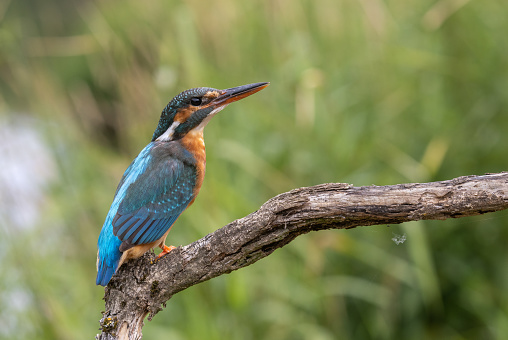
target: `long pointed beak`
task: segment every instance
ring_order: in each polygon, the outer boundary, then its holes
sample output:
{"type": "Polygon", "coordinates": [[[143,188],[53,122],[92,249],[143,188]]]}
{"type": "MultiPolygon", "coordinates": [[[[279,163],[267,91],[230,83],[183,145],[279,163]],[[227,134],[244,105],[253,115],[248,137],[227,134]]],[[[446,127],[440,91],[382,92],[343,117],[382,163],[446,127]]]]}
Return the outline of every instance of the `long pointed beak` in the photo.
{"type": "Polygon", "coordinates": [[[220,96],[213,100],[213,105],[220,106],[224,106],[231,103],[239,100],[249,96],[267,87],[271,83],[267,82],[261,82],[259,83],[255,83],[236,87],[223,90],[220,96]]]}

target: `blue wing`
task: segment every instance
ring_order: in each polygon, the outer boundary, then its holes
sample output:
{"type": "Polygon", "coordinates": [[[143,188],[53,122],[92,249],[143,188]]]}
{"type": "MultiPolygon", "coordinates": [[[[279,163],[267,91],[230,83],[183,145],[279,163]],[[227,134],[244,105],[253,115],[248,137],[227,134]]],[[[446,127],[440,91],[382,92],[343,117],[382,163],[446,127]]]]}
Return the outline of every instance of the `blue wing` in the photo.
{"type": "MultiPolygon", "coordinates": [[[[125,190],[121,190],[122,196],[115,216],[112,222],[113,232],[122,242],[119,251],[124,251],[135,245],[151,243],[161,238],[194,198],[194,190],[196,179],[196,168],[189,153],[177,144],[151,143],[155,145],[148,154],[149,159],[140,170],[132,169],[131,171],[139,172],[135,179],[125,190]]],[[[126,186],[127,182],[121,185],[126,186]]]]}
{"type": "Polygon", "coordinates": [[[151,243],[161,238],[195,197],[194,190],[196,179],[196,168],[194,159],[191,154],[177,143],[167,143],[153,142],[146,146],[125,172],[119,184],[111,207],[98,239],[98,267],[97,284],[106,285],[118,267],[121,253],[135,245],[151,243]]]}

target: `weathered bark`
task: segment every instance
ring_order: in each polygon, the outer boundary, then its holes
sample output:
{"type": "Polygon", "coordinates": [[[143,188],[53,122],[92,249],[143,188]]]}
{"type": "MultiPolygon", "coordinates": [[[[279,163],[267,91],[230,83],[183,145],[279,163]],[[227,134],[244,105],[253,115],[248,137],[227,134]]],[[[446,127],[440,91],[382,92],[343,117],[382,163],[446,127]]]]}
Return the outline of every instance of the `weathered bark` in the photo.
{"type": "Polygon", "coordinates": [[[440,182],[360,187],[339,183],[324,184],[311,187],[295,189],[272,198],[257,211],[241,219],[235,221],[187,246],[179,247],[154,264],[154,253],[147,253],[139,259],[124,264],[119,270],[105,290],[106,312],[101,320],[102,332],[97,339],[140,339],[144,318],[148,315],[149,321],[173,295],[191,286],[215,277],[249,265],[270,254],[276,249],[289,243],[299,235],[316,230],[353,228],[359,226],[396,224],[408,221],[455,218],[482,214],[508,208],[508,172],[480,176],[467,176],[440,182]]]}

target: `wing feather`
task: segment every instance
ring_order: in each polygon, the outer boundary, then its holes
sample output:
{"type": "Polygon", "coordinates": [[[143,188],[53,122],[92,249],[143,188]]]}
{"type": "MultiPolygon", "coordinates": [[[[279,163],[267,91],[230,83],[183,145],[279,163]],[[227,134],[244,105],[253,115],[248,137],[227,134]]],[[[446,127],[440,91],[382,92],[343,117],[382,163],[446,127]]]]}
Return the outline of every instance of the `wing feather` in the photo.
{"type": "Polygon", "coordinates": [[[121,195],[117,211],[112,223],[114,235],[123,241],[119,251],[124,251],[135,245],[152,243],[162,237],[194,198],[194,188],[196,180],[196,169],[189,152],[181,147],[168,143],[164,147],[156,145],[142,156],[148,159],[137,160],[129,167],[127,175],[133,174],[134,181],[122,180],[121,184],[128,187],[117,189],[117,195],[121,195]],[[136,161],[143,166],[138,170],[136,166],[136,161]]]}

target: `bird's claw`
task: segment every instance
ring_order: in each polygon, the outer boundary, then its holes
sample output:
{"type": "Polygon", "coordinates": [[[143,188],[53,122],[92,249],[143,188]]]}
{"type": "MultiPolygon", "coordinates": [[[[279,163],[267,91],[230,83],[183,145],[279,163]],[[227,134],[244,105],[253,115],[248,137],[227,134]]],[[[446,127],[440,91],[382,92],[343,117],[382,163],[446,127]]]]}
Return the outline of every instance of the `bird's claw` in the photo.
{"type": "Polygon", "coordinates": [[[155,261],[156,263],[160,258],[169,253],[177,247],[173,246],[169,246],[163,245],[159,247],[163,250],[156,258],[155,261]]]}

